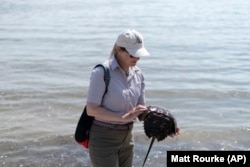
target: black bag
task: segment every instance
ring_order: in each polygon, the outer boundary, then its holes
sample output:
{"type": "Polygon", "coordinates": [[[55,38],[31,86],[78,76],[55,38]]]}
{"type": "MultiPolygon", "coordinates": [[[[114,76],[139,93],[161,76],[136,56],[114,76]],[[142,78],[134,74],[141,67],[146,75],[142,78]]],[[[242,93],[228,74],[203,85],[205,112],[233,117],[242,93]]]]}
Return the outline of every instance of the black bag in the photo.
{"type": "MultiPolygon", "coordinates": [[[[85,147],[86,148],[88,148],[89,137],[89,133],[92,123],[95,117],[89,116],[87,114],[86,104],[83,110],[82,114],[78,122],[75,132],[75,139],[77,143],[85,147]]],[[[104,69],[104,79],[106,87],[105,91],[103,95],[102,100],[107,92],[110,78],[109,69],[109,67],[107,66],[101,65],[103,64],[99,64],[95,66],[95,68],[100,66],[101,67],[104,69]]]]}

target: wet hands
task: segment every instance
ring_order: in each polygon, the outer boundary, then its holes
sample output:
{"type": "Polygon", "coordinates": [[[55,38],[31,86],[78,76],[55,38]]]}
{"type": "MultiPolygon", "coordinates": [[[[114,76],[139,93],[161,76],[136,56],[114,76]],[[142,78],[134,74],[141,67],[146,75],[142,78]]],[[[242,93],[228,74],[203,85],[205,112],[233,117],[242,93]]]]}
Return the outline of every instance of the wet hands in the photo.
{"type": "Polygon", "coordinates": [[[147,107],[143,105],[138,105],[135,107],[127,113],[122,116],[123,121],[126,122],[131,122],[137,117],[139,117],[137,116],[141,114],[146,111],[147,111],[147,107]]]}
{"type": "Polygon", "coordinates": [[[176,128],[176,133],[172,133],[171,135],[168,135],[173,138],[178,135],[180,134],[180,128],[176,128]]]}

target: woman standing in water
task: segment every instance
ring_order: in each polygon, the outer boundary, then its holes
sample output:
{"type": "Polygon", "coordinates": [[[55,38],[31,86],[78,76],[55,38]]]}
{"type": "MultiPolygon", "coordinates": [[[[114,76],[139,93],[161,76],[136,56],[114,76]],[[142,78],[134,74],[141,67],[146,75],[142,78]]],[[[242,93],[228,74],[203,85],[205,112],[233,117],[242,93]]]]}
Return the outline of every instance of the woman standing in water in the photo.
{"type": "Polygon", "coordinates": [[[89,152],[92,163],[94,167],[132,167],[134,141],[132,133],[133,121],[142,113],[147,109],[145,105],[145,88],[144,77],[140,69],[136,65],[140,58],[150,55],[146,49],[145,49],[142,36],[139,32],[133,29],[128,29],[121,32],[118,36],[112,50],[110,59],[102,64],[109,67],[110,75],[110,80],[108,90],[103,99],[102,98],[105,91],[104,71],[101,67],[97,67],[92,71],[88,93],[87,102],[87,111],[88,115],[95,117],[90,131],[89,144],[89,152]]]}

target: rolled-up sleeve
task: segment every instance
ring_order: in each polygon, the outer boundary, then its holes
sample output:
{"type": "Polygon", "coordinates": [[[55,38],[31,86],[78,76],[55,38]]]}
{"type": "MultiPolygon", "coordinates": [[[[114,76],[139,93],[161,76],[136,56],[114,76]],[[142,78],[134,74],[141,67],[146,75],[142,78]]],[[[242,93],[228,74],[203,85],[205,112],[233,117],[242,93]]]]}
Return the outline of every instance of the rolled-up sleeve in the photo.
{"type": "Polygon", "coordinates": [[[90,79],[88,93],[87,98],[87,102],[95,103],[96,104],[101,105],[102,101],[102,98],[105,90],[104,73],[104,69],[103,71],[102,67],[97,67],[92,71],[90,79]]]}

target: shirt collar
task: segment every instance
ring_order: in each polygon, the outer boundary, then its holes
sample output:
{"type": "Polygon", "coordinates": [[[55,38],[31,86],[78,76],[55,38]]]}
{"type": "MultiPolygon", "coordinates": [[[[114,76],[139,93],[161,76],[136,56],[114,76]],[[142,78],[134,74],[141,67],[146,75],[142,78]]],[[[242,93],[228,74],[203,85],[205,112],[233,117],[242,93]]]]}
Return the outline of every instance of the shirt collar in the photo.
{"type": "MultiPolygon", "coordinates": [[[[120,68],[120,66],[117,61],[115,57],[116,56],[112,56],[112,58],[110,60],[110,68],[112,71],[116,69],[116,68],[120,68]]],[[[132,76],[138,71],[139,71],[139,68],[136,66],[132,67],[130,67],[129,70],[129,75],[133,75],[132,76]]]]}
{"type": "Polygon", "coordinates": [[[116,70],[114,69],[119,68],[119,65],[114,55],[110,60],[110,66],[111,70],[116,70]]]}

